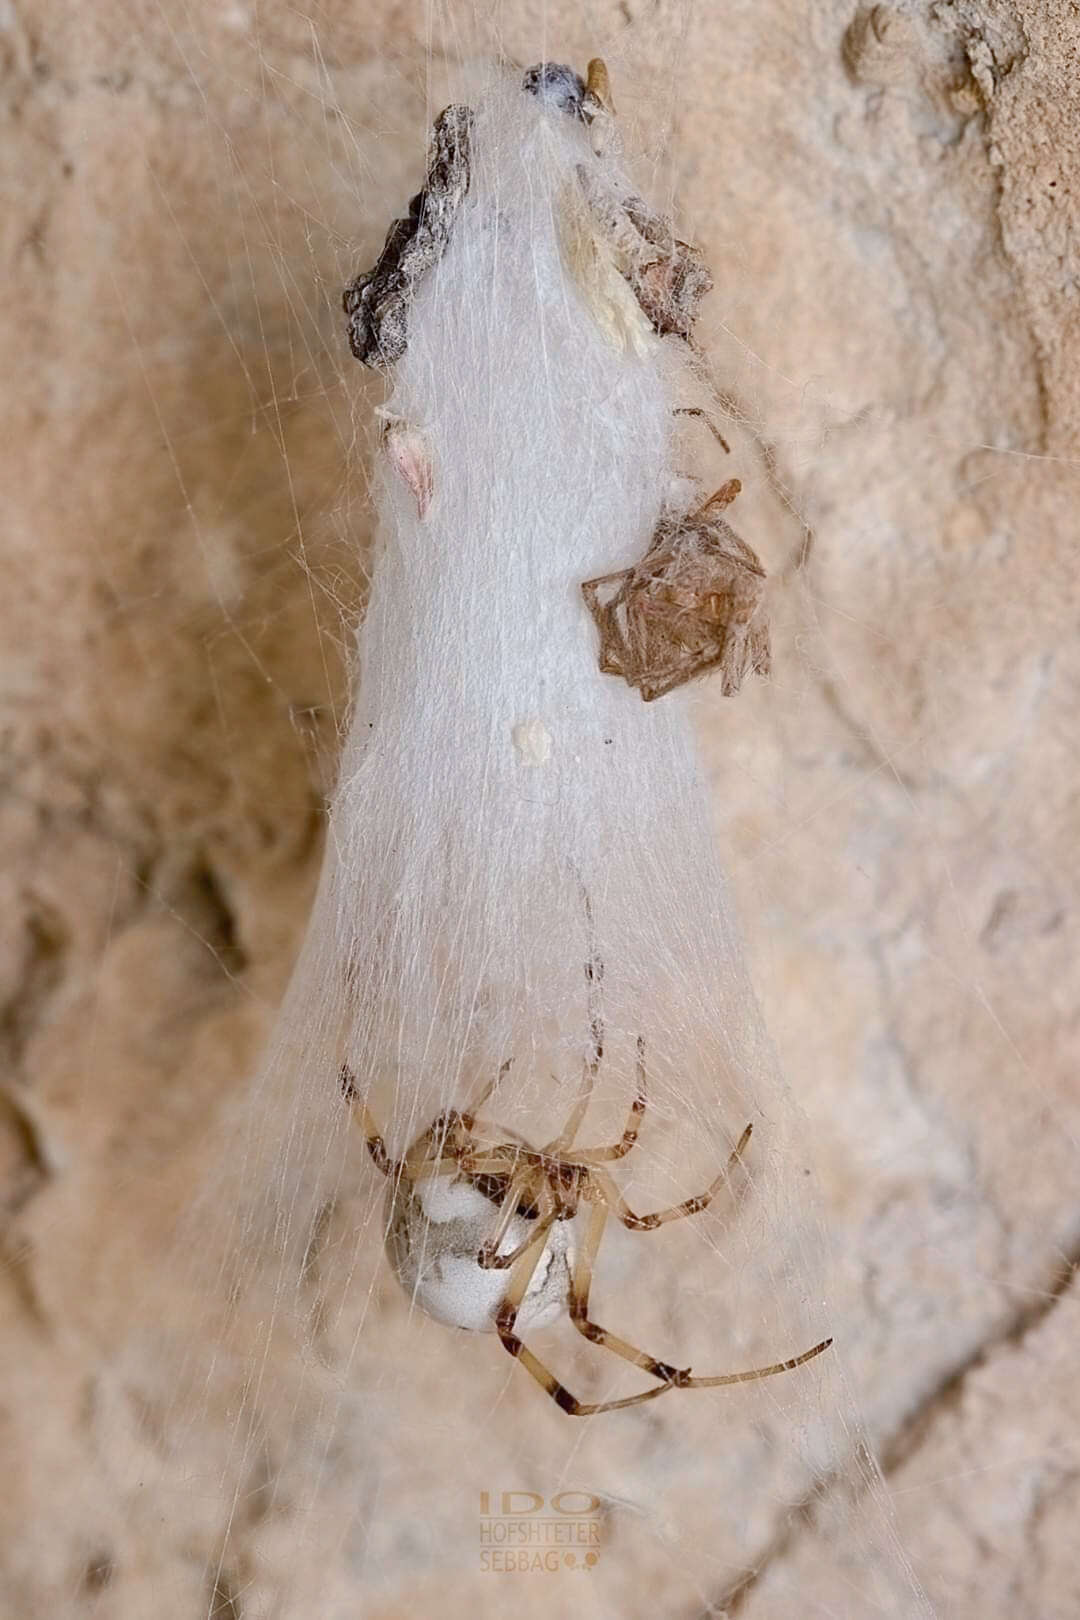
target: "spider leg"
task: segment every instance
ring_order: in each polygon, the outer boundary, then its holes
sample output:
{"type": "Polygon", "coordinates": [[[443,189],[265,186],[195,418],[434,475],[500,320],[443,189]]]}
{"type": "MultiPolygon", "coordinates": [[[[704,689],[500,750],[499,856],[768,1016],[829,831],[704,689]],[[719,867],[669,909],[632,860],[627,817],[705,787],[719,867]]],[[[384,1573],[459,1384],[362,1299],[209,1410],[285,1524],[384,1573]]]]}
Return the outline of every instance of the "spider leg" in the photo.
{"type": "Polygon", "coordinates": [[[721,485],[692,515],[693,520],[699,520],[707,514],[711,517],[715,517],[734,501],[741,491],[742,486],[739,479],[733,478],[721,485]]]}
{"type": "Polygon", "coordinates": [[[582,1080],[578,1096],[563,1128],[558,1135],[541,1150],[547,1156],[558,1156],[569,1149],[586,1113],[597,1074],[602,1053],[602,1044],[598,1040],[594,1046],[594,1055],[584,1063],[582,1080]]]}
{"type": "Polygon", "coordinates": [[[401,1163],[390,1158],[372,1115],[366,1105],[354,1105],[359,1107],[362,1127],[369,1152],[377,1167],[387,1177],[400,1175],[403,1167],[401,1163]]]}
{"type": "Polygon", "coordinates": [[[572,1155],[575,1161],[593,1165],[615,1161],[626,1156],[636,1144],[647,1103],[643,1037],[639,1036],[637,1043],[637,1090],[631,1106],[629,1118],[619,1141],[613,1146],[579,1150],[572,1155]]]}
{"type": "MultiPolygon", "coordinates": [[[[581,589],[590,606],[598,600],[598,587],[618,581],[623,584],[624,590],[616,594],[612,601],[619,601],[625,592],[625,588],[635,574],[636,569],[632,567],[595,577],[581,584],[581,589]]],[[[597,604],[603,607],[607,604],[597,604]]]]}
{"type": "Polygon", "coordinates": [[[758,1380],[797,1368],[819,1355],[831,1346],[833,1339],[829,1337],[797,1356],[768,1366],[734,1373],[709,1377],[680,1377],[677,1387],[688,1389],[714,1387],[758,1380]]]}
{"type": "MultiPolygon", "coordinates": [[[[647,1391],[643,1399],[669,1388],[690,1389],[716,1387],[760,1380],[799,1367],[819,1355],[834,1342],[830,1336],[798,1356],[758,1368],[714,1376],[691,1376],[690,1369],[679,1369],[654,1359],[591,1320],[587,1314],[593,1267],[609,1212],[604,1202],[593,1205],[585,1240],[575,1259],[572,1275],[569,1306],[571,1319],[575,1327],[588,1339],[603,1346],[664,1381],[660,1391],[647,1391]]],[[[729,1163],[729,1170],[748,1136],[746,1131],[729,1163]]]]}
{"type": "Polygon", "coordinates": [[[558,1210],[546,1187],[545,1194],[538,1201],[538,1218],[521,1243],[507,1254],[499,1254],[498,1249],[520,1200],[521,1192],[514,1194],[515,1201],[511,1205],[512,1183],[506,1195],[496,1235],[485,1243],[478,1254],[477,1261],[482,1269],[511,1269],[541,1233],[546,1236],[557,1219],[558,1210]]]}
{"type": "Polygon", "coordinates": [[[599,666],[602,673],[622,674],[625,648],[620,646],[623,639],[616,612],[623,603],[635,579],[636,569],[627,569],[593,579],[582,584],[581,589],[587,606],[600,633],[599,666]],[[615,581],[622,581],[621,588],[606,603],[599,600],[599,587],[615,581]]]}
{"type": "Polygon", "coordinates": [[[586,991],[592,1048],[591,1056],[585,1060],[578,1097],[565,1124],[557,1136],[543,1148],[543,1154],[556,1156],[565,1152],[570,1148],[585,1117],[603,1056],[604,1044],[604,1023],[600,1005],[600,987],[603,977],[603,963],[598,953],[594,936],[591,904],[586,891],[583,895],[588,936],[588,955],[585,965],[586,991]]]}
{"type": "Polygon", "coordinates": [[[410,1162],[408,1157],[399,1161],[389,1156],[369,1109],[365,1106],[354,1102],[354,1108],[360,1109],[361,1123],[369,1152],[379,1170],[386,1176],[392,1178],[403,1178],[410,1182],[432,1178],[444,1174],[459,1162],[457,1155],[440,1156],[435,1158],[423,1158],[418,1162],[410,1162]]]}
{"type": "Polygon", "coordinates": [[[498,1175],[508,1178],[521,1172],[527,1155],[529,1164],[535,1164],[537,1156],[524,1149],[503,1142],[489,1144],[478,1142],[465,1148],[457,1157],[464,1175],[471,1177],[498,1175]]]}
{"type": "Polygon", "coordinates": [[[707,1190],[667,1209],[642,1215],[633,1211],[623,1198],[614,1181],[605,1171],[592,1170],[591,1179],[610,1209],[625,1226],[632,1230],[651,1230],[670,1221],[698,1213],[706,1208],[739,1161],[752,1132],[752,1125],[748,1125],[728,1159],[727,1163],[707,1190]]]}
{"type": "MultiPolygon", "coordinates": [[[[574,1327],[589,1341],[601,1345],[662,1381],[667,1386],[682,1382],[689,1374],[689,1369],[680,1370],[651,1356],[620,1338],[589,1318],[588,1309],[593,1267],[609,1212],[604,1202],[592,1205],[585,1241],[575,1257],[572,1275],[569,1308],[574,1327]]],[[[656,1391],[648,1391],[646,1395],[653,1396],[656,1391]]]]}
{"type": "Polygon", "coordinates": [[[391,1158],[387,1151],[379,1129],[369,1108],[360,1101],[355,1074],[347,1064],[343,1064],[340,1073],[340,1082],[343,1095],[352,1108],[354,1117],[358,1116],[370,1155],[381,1173],[389,1177],[400,1175],[404,1164],[391,1158]]]}
{"type": "Polygon", "coordinates": [[[391,1158],[387,1151],[370,1112],[365,1105],[353,1104],[360,1110],[362,1127],[369,1152],[379,1170],[389,1178],[403,1178],[411,1183],[445,1174],[459,1163],[456,1154],[422,1159],[417,1163],[411,1163],[408,1158],[399,1161],[391,1158]]]}
{"type": "Polygon", "coordinates": [[[361,1102],[353,1071],[344,1064],[341,1071],[341,1085],[343,1094],[353,1110],[354,1118],[358,1117],[370,1155],[381,1173],[388,1177],[403,1178],[411,1182],[440,1175],[458,1162],[457,1154],[429,1156],[433,1138],[432,1129],[428,1130],[400,1161],[393,1159],[388,1152],[374,1117],[366,1104],[361,1102]]]}
{"type": "MultiPolygon", "coordinates": [[[[650,702],[691,681],[695,681],[726,663],[731,655],[731,635],[725,635],[722,643],[718,644],[713,652],[688,658],[673,669],[666,670],[662,673],[641,678],[637,683],[644,701],[650,702]]],[[[737,690],[741,676],[733,684],[730,673],[726,673],[722,688],[723,695],[730,696],[737,690]]],[[[759,671],[767,673],[767,666],[759,671]]]]}
{"type": "MultiPolygon", "coordinates": [[[[506,1145],[507,1129],[486,1121],[473,1119],[466,1127],[476,1144],[480,1147],[488,1147],[492,1148],[506,1145]]],[[[462,1124],[472,1116],[464,1116],[462,1124]]]]}
{"type": "MultiPolygon", "coordinates": [[[[649,702],[665,695],[679,686],[701,677],[725,663],[730,653],[730,636],[726,635],[716,651],[683,664],[673,671],[638,682],[644,701],[649,702]]],[[[722,690],[725,696],[732,695],[738,688],[739,681],[732,682],[726,677],[722,690]]],[[[759,673],[768,673],[768,662],[757,665],[759,673]]]]}
{"type": "Polygon", "coordinates": [[[550,1371],[523,1343],[514,1333],[518,1313],[546,1244],[546,1233],[533,1230],[529,1242],[511,1273],[506,1294],[496,1316],[496,1328],[501,1342],[509,1354],[519,1361],[563,1411],[570,1415],[585,1416],[638,1404],[656,1398],[676,1386],[672,1383],[662,1383],[638,1395],[617,1400],[595,1403],[582,1403],[554,1377],[550,1371]]]}
{"type": "Polygon", "coordinates": [[[706,411],[700,407],[679,407],[674,410],[672,414],[691,416],[703,420],[725,451],[730,453],[730,447],[706,411]]]}
{"type": "Polygon", "coordinates": [[[476,1116],[487,1102],[495,1089],[502,1082],[512,1065],[512,1059],[507,1059],[500,1067],[496,1075],[461,1115],[461,1121],[467,1131],[474,1132],[476,1128],[476,1116]]]}
{"type": "Polygon", "coordinates": [[[674,673],[651,679],[641,678],[636,682],[645,702],[651,702],[682,685],[698,678],[714,668],[723,661],[723,650],[714,657],[691,665],[682,665],[674,673]]]}
{"type": "MultiPolygon", "coordinates": [[[[535,1166],[526,1163],[513,1172],[508,1181],[499,1210],[497,1222],[490,1236],[481,1247],[477,1256],[478,1264],[485,1269],[503,1269],[511,1263],[506,1257],[499,1257],[498,1250],[536,1173],[535,1166]]],[[[546,1215],[552,1202],[549,1193],[539,1214],[546,1215]]],[[[522,1253],[536,1233],[534,1228],[525,1244],[519,1246],[522,1253]]],[[[475,1175],[474,1162],[470,1157],[467,1173],[475,1175]]],[[[516,1252],[514,1258],[520,1258],[516,1252]]]]}
{"type": "Polygon", "coordinates": [[[402,1161],[398,1168],[403,1179],[411,1183],[447,1175],[457,1168],[460,1162],[456,1153],[435,1158],[427,1158],[416,1164],[410,1164],[408,1160],[402,1161]]]}

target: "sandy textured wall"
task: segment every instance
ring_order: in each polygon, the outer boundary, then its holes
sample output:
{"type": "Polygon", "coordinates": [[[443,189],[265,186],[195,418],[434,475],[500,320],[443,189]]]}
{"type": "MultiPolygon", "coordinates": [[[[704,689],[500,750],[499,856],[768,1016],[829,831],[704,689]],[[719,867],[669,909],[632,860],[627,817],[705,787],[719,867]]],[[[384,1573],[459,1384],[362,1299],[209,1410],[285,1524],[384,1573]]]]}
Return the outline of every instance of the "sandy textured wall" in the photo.
{"type": "MultiPolygon", "coordinates": [[[[718,273],[702,331],[734,410],[747,418],[742,525],[777,576],[775,679],[729,705],[703,687],[699,712],[724,840],[770,1025],[814,1133],[809,1148],[839,1253],[834,1305],[904,1543],[942,1615],[1053,1619],[1078,1613],[1077,1198],[1077,570],[1079,18],[1069,1],[656,7],[639,20],[633,0],[579,22],[508,3],[496,31],[511,57],[609,55],[630,129],[671,162],[659,172],[718,273]]],[[[139,1404],[128,1330],[147,1302],[223,1105],[249,1072],[286,976],[318,868],[323,790],[332,774],[349,629],[364,587],[366,415],[338,316],[339,291],[418,180],[430,49],[434,98],[465,25],[407,2],[376,14],[332,0],[308,17],[283,3],[61,6],[15,2],[0,10],[4,381],[2,936],[0,940],[0,1615],[188,1616],[266,1614],[254,1512],[247,1582],[204,1584],[222,1528],[199,1492],[140,1496],[118,1458],[178,1445],[139,1404]]],[[[712,1613],[862,1615],[865,1578],[812,1510],[777,1529],[770,1552],[742,1591],[711,1594],[712,1613]]],[[[418,1612],[404,1573],[378,1613],[418,1612]]],[[[695,1613],[639,1589],[640,1613],[695,1613]]]]}

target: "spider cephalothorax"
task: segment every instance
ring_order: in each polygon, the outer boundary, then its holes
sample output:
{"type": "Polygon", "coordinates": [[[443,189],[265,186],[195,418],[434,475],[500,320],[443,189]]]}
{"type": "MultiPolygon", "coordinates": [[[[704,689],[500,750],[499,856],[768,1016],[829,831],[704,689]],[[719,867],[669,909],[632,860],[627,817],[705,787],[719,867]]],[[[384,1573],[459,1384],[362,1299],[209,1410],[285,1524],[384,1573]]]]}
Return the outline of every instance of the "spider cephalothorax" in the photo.
{"type": "Polygon", "coordinates": [[[506,1063],[470,1109],[443,1111],[398,1160],[392,1159],[347,1067],[342,1074],[343,1091],[358,1113],[373,1160],[389,1181],[387,1248],[396,1273],[417,1304],[434,1317],[455,1326],[497,1332],[506,1350],[523,1364],[565,1413],[581,1416],[641,1404],[676,1388],[694,1389],[758,1380],[798,1367],[827,1349],[830,1339],[793,1358],[747,1371],[702,1377],[649,1355],[589,1319],[589,1299],[593,1267],[609,1214],[631,1230],[645,1231],[705,1209],[739,1161],[752,1133],[748,1124],[724,1167],[706,1191],[662,1211],[639,1215],[628,1206],[606,1166],[633,1152],[646,1109],[645,1043],[638,1040],[636,1090],[621,1138],[611,1145],[581,1149],[573,1145],[586,1112],[603,1053],[597,1025],[592,1055],[585,1066],[580,1093],[560,1134],[538,1149],[506,1129],[478,1119],[479,1112],[511,1066],[506,1063]],[[522,1342],[522,1332],[551,1320],[565,1310],[579,1332],[659,1380],[657,1385],[633,1396],[594,1403],[581,1403],[522,1342]],[[584,1205],[588,1212],[583,1237],[575,1236],[575,1220],[584,1205]]]}

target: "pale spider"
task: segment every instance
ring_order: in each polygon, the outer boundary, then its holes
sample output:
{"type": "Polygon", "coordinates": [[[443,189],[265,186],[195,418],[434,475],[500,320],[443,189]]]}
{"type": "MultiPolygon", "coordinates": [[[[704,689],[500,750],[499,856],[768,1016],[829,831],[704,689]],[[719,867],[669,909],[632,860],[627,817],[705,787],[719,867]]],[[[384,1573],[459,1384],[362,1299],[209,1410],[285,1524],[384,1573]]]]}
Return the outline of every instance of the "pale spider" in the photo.
{"type": "Polygon", "coordinates": [[[584,1416],[640,1404],[674,1389],[705,1388],[759,1380],[799,1367],[829,1348],[831,1337],[793,1358],[749,1370],[701,1378],[653,1357],[589,1319],[589,1299],[593,1268],[609,1213],[632,1231],[645,1231],[704,1210],[740,1160],[753,1129],[748,1124],[723,1169],[706,1191],[662,1211],[639,1215],[628,1206],[605,1166],[626,1156],[635,1148],[646,1107],[645,1045],[637,1039],[637,1088],[621,1138],[613,1145],[587,1149],[572,1147],[587,1110],[602,1056],[602,1025],[594,1018],[591,1056],[586,1060],[579,1094],[561,1133],[538,1150],[505,1127],[478,1121],[477,1114],[511,1066],[506,1062],[469,1109],[443,1111],[398,1160],[393,1160],[347,1066],[342,1069],[342,1091],[356,1110],[374,1163],[389,1180],[386,1247],[399,1280],[425,1312],[453,1326],[497,1332],[505,1349],[524,1366],[566,1414],[584,1416]],[[553,1319],[565,1309],[578,1332],[660,1380],[657,1386],[628,1397],[591,1403],[579,1401],[523,1343],[520,1332],[553,1319]],[[581,1204],[590,1206],[583,1243],[573,1244],[572,1224],[581,1204]]]}

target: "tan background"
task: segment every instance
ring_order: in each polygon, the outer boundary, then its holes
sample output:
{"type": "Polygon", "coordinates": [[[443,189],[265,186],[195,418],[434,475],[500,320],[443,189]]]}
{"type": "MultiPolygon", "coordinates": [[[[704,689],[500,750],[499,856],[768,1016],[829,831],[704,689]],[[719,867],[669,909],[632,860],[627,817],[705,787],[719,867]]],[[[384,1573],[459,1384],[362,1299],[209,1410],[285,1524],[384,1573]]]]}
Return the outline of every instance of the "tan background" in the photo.
{"type": "MultiPolygon", "coordinates": [[[[45,1],[1,7],[4,378],[2,937],[0,944],[0,1615],[242,1616],[273,1612],[258,1585],[260,1516],[252,1512],[247,1576],[205,1580],[223,1529],[199,1491],[131,1493],[120,1457],[173,1443],[114,1379],[222,1109],[255,1062],[305,923],[340,720],[349,625],[362,595],[368,414],[343,342],[338,293],[418,182],[424,131],[455,52],[499,45],[514,59],[610,57],[630,145],[661,199],[670,190],[717,273],[701,331],[733,409],[746,418],[741,523],[777,577],[775,679],[729,704],[703,687],[700,726],[758,988],[802,1108],[852,1311],[848,1359],[907,1552],[941,1615],[1063,1620],[1080,1612],[1076,1258],[1080,1252],[1077,1053],[1077,432],[1080,422],[1078,9],[1066,0],[880,6],[756,4],[502,8],[471,36],[466,13],[329,1],[320,7],[102,0],[77,12],[45,1]]],[[[622,1614],[872,1614],[856,1556],[814,1508],[766,1533],[752,1578],[699,1604],[661,1589],[627,1588],[622,1614]]],[[[333,1613],[430,1613],[435,1597],[401,1574],[397,1591],[342,1591],[333,1613]]]]}

